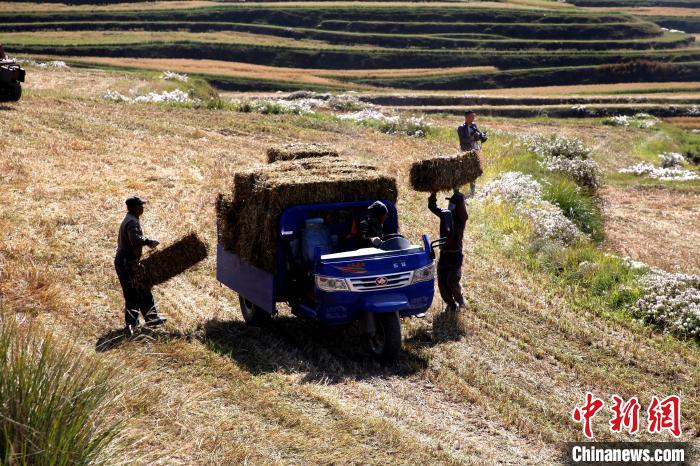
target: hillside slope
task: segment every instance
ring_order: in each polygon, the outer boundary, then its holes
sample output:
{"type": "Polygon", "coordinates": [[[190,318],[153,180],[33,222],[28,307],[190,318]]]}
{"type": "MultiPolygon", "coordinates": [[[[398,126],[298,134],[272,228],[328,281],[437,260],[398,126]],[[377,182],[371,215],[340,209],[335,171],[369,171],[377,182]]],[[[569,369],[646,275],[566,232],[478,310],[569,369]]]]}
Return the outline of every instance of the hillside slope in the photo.
{"type": "MultiPolygon", "coordinates": [[[[396,369],[382,368],[367,360],[354,334],[325,331],[292,318],[285,309],[269,329],[250,329],[243,324],[234,293],[216,283],[213,258],[156,290],[156,300],[171,319],[164,331],[127,341],[121,340],[121,296],[112,263],[117,227],[123,213],[123,198],[137,191],[150,201],[143,222],[147,234],[164,241],[194,228],[212,244],[215,240],[214,199],[231,185],[231,173],[262,162],[266,145],[294,138],[337,144],[344,154],[376,163],[401,178],[399,209],[403,232],[415,242],[423,231],[434,235],[438,227],[426,208],[425,196],[410,191],[405,179],[409,163],[435,150],[451,150],[452,141],[392,135],[318,116],[270,115],[166,106],[110,103],[85,95],[98,83],[126,79],[128,86],[140,85],[133,78],[97,72],[35,70],[25,98],[16,106],[0,107],[0,133],[4,135],[5,154],[0,158],[0,230],[7,232],[0,244],[1,306],[98,352],[101,359],[127,373],[132,380],[113,415],[129,420],[119,442],[129,446],[127,460],[142,463],[232,463],[342,462],[407,464],[456,463],[552,464],[561,458],[561,442],[584,438],[569,414],[589,390],[606,400],[613,394],[647,400],[653,395],[682,394],[684,439],[697,445],[700,428],[700,352],[695,344],[681,342],[625,320],[582,305],[573,291],[489,246],[481,219],[473,218],[468,226],[464,280],[470,306],[462,317],[451,321],[436,303],[426,319],[404,322],[404,352],[396,369]]],[[[614,128],[604,128],[611,145],[625,146],[625,133],[614,128]]],[[[596,423],[596,439],[611,439],[606,424],[608,414],[601,414],[596,423]]],[[[486,148],[486,164],[508,148],[497,144],[486,148]]]]}

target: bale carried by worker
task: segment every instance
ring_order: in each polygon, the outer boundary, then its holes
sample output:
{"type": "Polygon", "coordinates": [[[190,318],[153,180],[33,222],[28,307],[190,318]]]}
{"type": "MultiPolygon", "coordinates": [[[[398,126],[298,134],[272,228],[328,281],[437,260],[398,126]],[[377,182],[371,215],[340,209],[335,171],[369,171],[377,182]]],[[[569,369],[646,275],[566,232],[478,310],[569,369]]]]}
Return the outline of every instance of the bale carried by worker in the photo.
{"type": "Polygon", "coordinates": [[[141,266],[134,275],[134,282],[140,288],[150,288],[165,282],[176,276],[205,259],[208,254],[208,249],[205,243],[194,233],[190,233],[177,241],[162,249],[155,250],[141,261],[141,266]]]}
{"type": "Polygon", "coordinates": [[[278,162],[234,175],[232,194],[226,193],[220,195],[216,204],[219,230],[219,241],[225,249],[236,254],[255,266],[271,272],[275,272],[275,254],[277,247],[279,216],[290,205],[358,201],[383,199],[393,202],[397,200],[397,187],[395,178],[382,174],[372,165],[358,163],[340,158],[320,158],[278,162]]]}
{"type": "Polygon", "coordinates": [[[478,151],[471,151],[452,156],[446,156],[422,160],[413,163],[410,172],[410,181],[412,186],[416,191],[431,192],[443,191],[474,182],[482,174],[482,170],[478,151]]]}
{"type": "Polygon", "coordinates": [[[324,144],[315,143],[296,142],[292,143],[272,146],[267,149],[267,153],[268,163],[273,163],[279,161],[295,160],[307,158],[328,157],[338,157],[338,152],[333,148],[324,144]]]}

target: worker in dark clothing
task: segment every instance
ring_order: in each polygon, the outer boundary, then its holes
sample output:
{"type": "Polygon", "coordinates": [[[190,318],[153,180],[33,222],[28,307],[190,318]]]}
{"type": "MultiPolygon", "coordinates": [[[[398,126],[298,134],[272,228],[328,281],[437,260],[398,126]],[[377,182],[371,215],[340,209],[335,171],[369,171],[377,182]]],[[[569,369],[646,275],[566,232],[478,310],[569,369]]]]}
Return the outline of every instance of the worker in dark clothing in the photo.
{"type": "MultiPolygon", "coordinates": [[[[464,115],[465,119],[464,123],[457,128],[460,146],[461,151],[481,150],[481,142],[486,142],[488,138],[487,134],[480,131],[475,122],[475,111],[467,110],[464,115]]],[[[470,185],[470,196],[474,197],[476,186],[473,181],[470,185]]]]}
{"type": "Polygon", "coordinates": [[[140,265],[143,246],[147,246],[151,248],[158,246],[159,242],[144,236],[139,219],[143,213],[145,201],[137,196],[133,196],[125,200],[128,212],[121,223],[119,230],[117,250],[115,258],[115,268],[123,292],[125,303],[125,334],[130,337],[138,323],[140,312],[143,316],[147,325],[152,326],[160,325],[167,321],[165,317],[159,315],[150,289],[145,289],[136,286],[133,282],[134,275],[140,265]]]}
{"type": "Polygon", "coordinates": [[[384,223],[388,216],[388,210],[385,204],[380,201],[376,201],[368,207],[366,219],[360,222],[358,231],[359,237],[360,247],[378,247],[381,243],[381,238],[384,234],[384,223]]]}
{"type": "Polygon", "coordinates": [[[454,311],[464,306],[464,300],[461,285],[461,271],[463,260],[462,248],[464,232],[468,216],[465,204],[464,195],[455,189],[453,195],[448,200],[448,209],[444,210],[438,207],[436,193],[432,192],[428,199],[428,209],[441,219],[440,229],[442,238],[444,238],[437,267],[438,288],[442,298],[445,302],[448,311],[454,311]]]}

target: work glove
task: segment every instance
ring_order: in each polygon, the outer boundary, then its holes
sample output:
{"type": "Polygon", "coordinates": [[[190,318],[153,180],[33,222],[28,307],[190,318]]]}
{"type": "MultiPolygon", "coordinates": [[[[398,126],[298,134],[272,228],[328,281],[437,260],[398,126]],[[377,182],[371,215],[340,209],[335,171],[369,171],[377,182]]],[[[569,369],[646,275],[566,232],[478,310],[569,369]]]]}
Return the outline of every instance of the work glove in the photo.
{"type": "Polygon", "coordinates": [[[374,247],[378,247],[380,246],[382,242],[380,238],[379,237],[375,237],[371,239],[371,242],[374,247]]]}
{"type": "Polygon", "coordinates": [[[159,241],[153,239],[149,239],[147,243],[146,244],[148,247],[153,248],[157,247],[160,244],[159,241]]]}

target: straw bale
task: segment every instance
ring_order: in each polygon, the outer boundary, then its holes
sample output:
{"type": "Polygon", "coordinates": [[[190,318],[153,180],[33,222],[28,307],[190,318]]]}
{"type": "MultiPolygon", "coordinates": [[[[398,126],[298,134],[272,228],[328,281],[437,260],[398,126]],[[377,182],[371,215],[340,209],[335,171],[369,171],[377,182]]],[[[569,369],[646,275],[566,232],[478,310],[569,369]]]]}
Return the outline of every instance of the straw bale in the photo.
{"type": "Polygon", "coordinates": [[[473,182],[482,174],[482,170],[478,151],[469,151],[453,156],[445,156],[417,161],[412,164],[410,172],[410,181],[413,188],[417,191],[429,192],[444,191],[473,182]]]}
{"type": "Polygon", "coordinates": [[[217,213],[220,241],[224,248],[240,256],[252,264],[269,271],[275,271],[275,256],[279,218],[283,210],[292,205],[381,199],[396,202],[398,192],[395,178],[382,174],[373,165],[361,164],[339,158],[322,158],[278,162],[234,175],[233,195],[225,193],[219,196],[217,203],[217,213]]]}
{"type": "Polygon", "coordinates": [[[139,288],[150,288],[165,282],[176,276],[205,259],[208,254],[207,246],[196,234],[192,232],[164,248],[156,250],[140,261],[142,266],[135,276],[134,281],[139,288]]]}
{"type": "Polygon", "coordinates": [[[339,157],[338,151],[324,144],[316,143],[295,142],[287,144],[271,146],[267,150],[268,163],[273,163],[279,161],[284,161],[308,158],[329,157],[339,157]]]}

